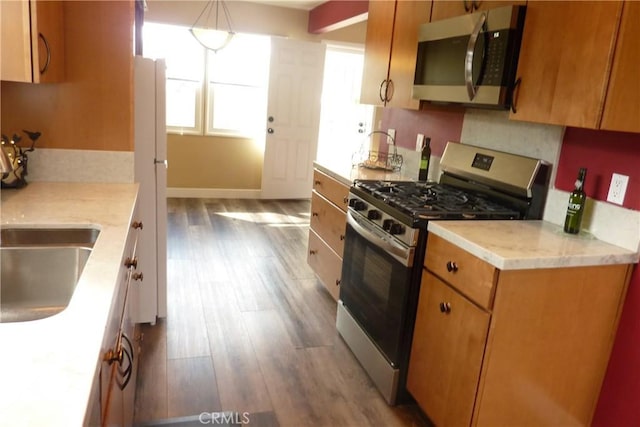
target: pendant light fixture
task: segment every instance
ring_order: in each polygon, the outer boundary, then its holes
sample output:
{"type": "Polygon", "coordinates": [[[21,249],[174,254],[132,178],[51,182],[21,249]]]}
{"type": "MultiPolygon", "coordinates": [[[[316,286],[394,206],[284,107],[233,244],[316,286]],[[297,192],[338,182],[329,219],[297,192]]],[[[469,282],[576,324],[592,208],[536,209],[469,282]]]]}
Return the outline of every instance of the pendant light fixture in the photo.
{"type": "Polygon", "coordinates": [[[235,34],[232,29],[231,24],[230,15],[224,0],[210,0],[205,6],[200,14],[192,26],[190,31],[196,40],[206,48],[215,52],[227,46],[235,34]],[[224,18],[226,22],[227,30],[219,29],[220,13],[224,13],[224,18]]]}

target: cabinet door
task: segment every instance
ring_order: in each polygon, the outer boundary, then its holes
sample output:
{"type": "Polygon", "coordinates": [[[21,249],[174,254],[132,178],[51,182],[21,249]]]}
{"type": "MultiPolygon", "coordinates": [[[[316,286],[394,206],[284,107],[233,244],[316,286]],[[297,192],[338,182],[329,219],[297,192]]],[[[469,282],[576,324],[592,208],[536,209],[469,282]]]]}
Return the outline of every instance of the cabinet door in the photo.
{"type": "Polygon", "coordinates": [[[428,22],[430,10],[430,1],[398,1],[396,8],[396,25],[394,26],[392,52],[390,61],[389,72],[390,87],[388,93],[389,100],[386,105],[392,107],[415,109],[419,108],[420,102],[412,97],[418,41],[418,29],[420,25],[428,22]]]}
{"type": "Polygon", "coordinates": [[[363,74],[360,102],[364,104],[379,105],[384,105],[384,101],[382,93],[388,74],[393,33],[393,29],[396,5],[395,1],[370,1],[369,5],[363,74]]]}
{"type": "Polygon", "coordinates": [[[11,81],[32,82],[31,69],[31,40],[30,23],[29,2],[25,1],[0,1],[0,39],[1,44],[0,51],[1,56],[0,61],[1,68],[0,75],[0,80],[11,81]]]}
{"type": "Polygon", "coordinates": [[[621,25],[616,46],[610,81],[601,128],[609,130],[632,132],[640,133],[640,80],[638,76],[638,64],[640,64],[640,16],[640,2],[634,1],[626,1],[623,6],[621,25]]]}
{"type": "Polygon", "coordinates": [[[517,112],[510,115],[512,119],[588,128],[597,128],[602,114],[611,61],[622,5],[622,1],[597,1],[593,2],[555,1],[551,2],[535,0],[527,3],[526,19],[520,53],[517,77],[522,80],[516,91],[514,103],[517,112]]]}
{"type": "Polygon", "coordinates": [[[476,306],[429,272],[424,270],[420,292],[406,387],[435,425],[446,425],[457,426],[470,425],[487,335],[490,315],[476,306]]]}
{"type": "Polygon", "coordinates": [[[35,21],[32,16],[32,42],[35,47],[33,62],[34,64],[33,69],[34,82],[44,83],[57,82],[62,81],[64,77],[64,37],[63,6],[62,1],[54,1],[50,0],[42,1],[40,0],[32,2],[32,8],[36,8],[35,21]]]}

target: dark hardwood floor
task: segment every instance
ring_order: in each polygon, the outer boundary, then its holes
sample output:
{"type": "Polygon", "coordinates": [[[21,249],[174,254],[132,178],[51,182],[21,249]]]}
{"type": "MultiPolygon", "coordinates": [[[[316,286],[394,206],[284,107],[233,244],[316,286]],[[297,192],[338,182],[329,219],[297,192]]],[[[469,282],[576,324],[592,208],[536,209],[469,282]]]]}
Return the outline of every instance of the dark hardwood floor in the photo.
{"type": "Polygon", "coordinates": [[[168,316],[154,326],[142,325],[143,338],[135,410],[136,424],[152,425],[148,422],[222,411],[245,413],[251,426],[426,426],[418,410],[412,405],[392,407],[387,405],[335,330],[336,303],[318,282],[306,262],[309,210],[309,201],[276,201],[197,199],[168,199],[168,316]]]}

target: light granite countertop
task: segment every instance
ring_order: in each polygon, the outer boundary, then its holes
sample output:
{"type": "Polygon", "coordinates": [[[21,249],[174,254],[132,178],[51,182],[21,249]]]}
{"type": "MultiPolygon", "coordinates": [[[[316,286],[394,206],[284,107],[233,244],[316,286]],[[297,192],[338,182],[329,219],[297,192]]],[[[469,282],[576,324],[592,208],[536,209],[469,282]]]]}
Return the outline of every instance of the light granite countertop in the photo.
{"type": "Polygon", "coordinates": [[[98,227],[100,233],[78,283],[69,305],[65,310],[51,317],[39,320],[15,323],[0,323],[0,426],[79,426],[86,423],[85,417],[92,398],[92,384],[99,372],[102,341],[119,277],[119,270],[138,192],[138,184],[99,184],[35,182],[20,190],[1,190],[0,218],[3,226],[98,227]]]}
{"type": "Polygon", "coordinates": [[[533,269],[599,265],[638,263],[639,254],[599,240],[587,233],[572,235],[563,232],[562,227],[543,221],[463,221],[430,221],[428,225],[429,232],[441,237],[502,270],[533,269]]]}

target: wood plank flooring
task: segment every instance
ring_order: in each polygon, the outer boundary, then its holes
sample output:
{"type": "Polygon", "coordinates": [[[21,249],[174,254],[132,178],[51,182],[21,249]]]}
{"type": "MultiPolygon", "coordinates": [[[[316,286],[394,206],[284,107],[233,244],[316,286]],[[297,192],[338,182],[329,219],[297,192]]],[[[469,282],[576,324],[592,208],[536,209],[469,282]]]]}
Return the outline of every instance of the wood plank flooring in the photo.
{"type": "Polygon", "coordinates": [[[315,277],[306,262],[309,216],[309,201],[276,201],[197,199],[168,199],[168,315],[154,326],[142,325],[143,338],[135,410],[136,424],[150,425],[157,421],[223,411],[247,413],[252,426],[428,426],[416,407],[411,405],[389,407],[385,402],[337,333],[335,327],[336,304],[315,277]]]}

